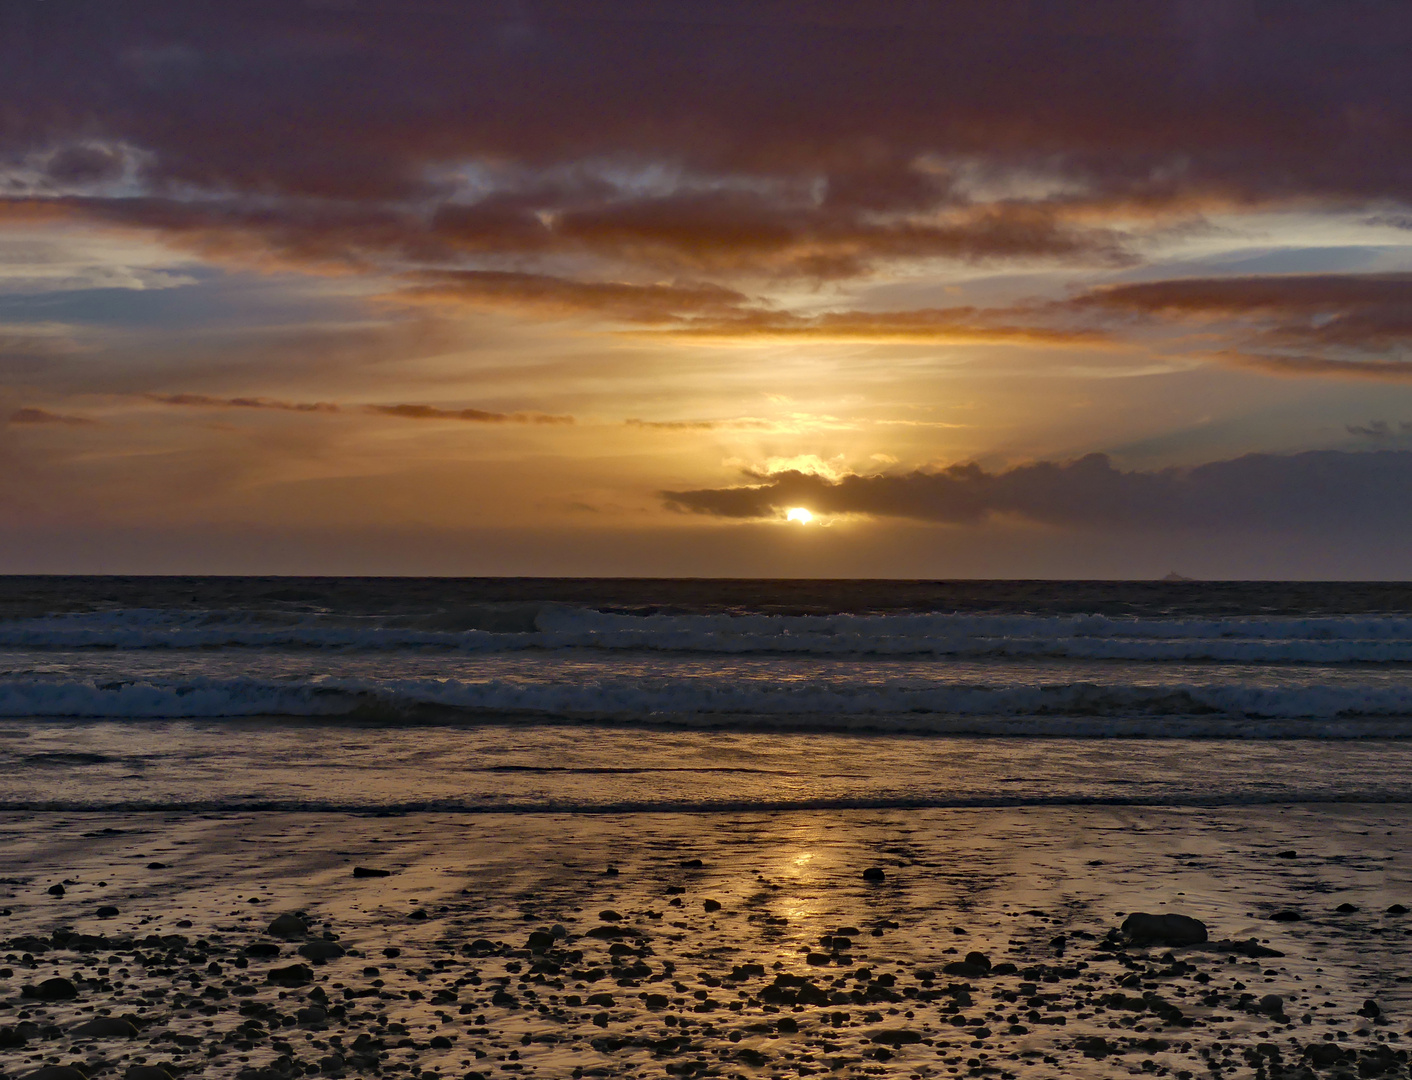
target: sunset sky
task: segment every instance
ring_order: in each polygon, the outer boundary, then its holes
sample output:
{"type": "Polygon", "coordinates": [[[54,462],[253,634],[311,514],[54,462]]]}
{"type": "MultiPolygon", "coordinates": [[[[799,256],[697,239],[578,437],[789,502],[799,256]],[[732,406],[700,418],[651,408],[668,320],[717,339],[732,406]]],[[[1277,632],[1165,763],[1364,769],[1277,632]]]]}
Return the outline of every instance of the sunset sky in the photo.
{"type": "Polygon", "coordinates": [[[291,0],[221,4],[96,0],[0,0],[0,572],[588,574],[940,577],[1409,577],[1412,557],[1412,6],[1387,0],[1050,0],[594,0],[291,0]]]}

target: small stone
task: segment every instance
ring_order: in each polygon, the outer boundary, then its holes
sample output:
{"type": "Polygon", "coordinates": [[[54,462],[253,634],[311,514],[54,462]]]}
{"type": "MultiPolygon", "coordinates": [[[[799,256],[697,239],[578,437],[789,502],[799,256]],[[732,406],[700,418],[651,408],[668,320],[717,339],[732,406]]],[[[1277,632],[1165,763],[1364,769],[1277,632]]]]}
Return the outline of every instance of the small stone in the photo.
{"type": "Polygon", "coordinates": [[[1365,1001],[1363,1005],[1357,1012],[1357,1014],[1369,1019],[1376,1019],[1381,1015],[1382,1011],[1375,1001],[1370,999],[1365,1001]]]}
{"type": "Polygon", "coordinates": [[[1392,905],[1386,909],[1386,914],[1397,915],[1407,914],[1409,910],[1407,907],[1399,903],[1392,905]]]}
{"type": "Polygon", "coordinates": [[[700,869],[704,868],[704,864],[702,860],[698,858],[691,859],[682,861],[680,865],[684,869],[700,869]]]}
{"type": "Polygon", "coordinates": [[[134,1038],[138,1033],[137,1028],[130,1022],[119,1017],[101,1015],[78,1025],[68,1033],[75,1039],[99,1038],[134,1038]]]}
{"type": "Polygon", "coordinates": [[[622,920],[621,914],[613,910],[609,909],[600,912],[599,917],[600,921],[607,922],[614,922],[622,920]]]}
{"type": "Polygon", "coordinates": [[[44,1001],[72,1000],[78,997],[78,992],[73,982],[65,978],[57,977],[45,980],[33,987],[24,987],[21,992],[23,997],[44,1001]]]}
{"type": "Polygon", "coordinates": [[[286,940],[292,940],[308,936],[308,925],[305,919],[296,914],[286,913],[278,916],[267,926],[267,933],[272,936],[286,940]]]}
{"type": "Polygon", "coordinates": [[[542,951],[551,947],[554,943],[554,935],[548,931],[536,930],[528,936],[525,947],[533,951],[542,951]]]}
{"type": "Polygon", "coordinates": [[[66,890],[62,884],[56,884],[51,886],[47,889],[47,893],[52,896],[61,897],[65,895],[66,890]]]}
{"type": "Polygon", "coordinates": [[[98,908],[95,914],[97,918],[102,919],[114,917],[120,915],[120,911],[116,906],[107,905],[98,908]]]}
{"type": "Polygon", "coordinates": [[[1298,856],[1295,850],[1290,849],[1277,852],[1275,857],[1283,859],[1296,859],[1298,856]]]}
{"type": "Polygon", "coordinates": [[[298,948],[299,955],[314,962],[321,963],[340,958],[346,954],[346,950],[342,946],[335,942],[324,940],[309,941],[298,948]]]}
{"type": "Polygon", "coordinates": [[[870,1038],[874,1043],[885,1044],[896,1046],[906,1044],[921,1043],[922,1037],[920,1033],[904,1029],[884,1029],[874,1033],[870,1038]]]}
{"type": "Polygon", "coordinates": [[[1148,945],[1184,946],[1204,943],[1207,939],[1207,928],[1201,921],[1187,916],[1173,913],[1155,914],[1136,912],[1127,916],[1121,926],[1121,931],[1130,943],[1141,946],[1148,945]]]}
{"type": "Polygon", "coordinates": [[[1302,915],[1292,910],[1281,910],[1271,915],[1269,920],[1279,922],[1295,922],[1302,921],[1302,915]]]}
{"type": "Polygon", "coordinates": [[[359,866],[355,866],[353,872],[354,878],[383,878],[391,876],[391,872],[387,870],[359,866]]]}
{"type": "Polygon", "coordinates": [[[776,1029],[783,1033],[796,1033],[798,1030],[798,1023],[792,1017],[783,1017],[776,1022],[776,1029]]]}
{"type": "Polygon", "coordinates": [[[159,870],[168,868],[168,864],[156,861],[153,861],[148,863],[146,868],[150,870],[159,870]]]}
{"type": "Polygon", "coordinates": [[[429,1044],[432,1049],[446,1050],[451,1049],[453,1045],[450,1039],[444,1036],[437,1035],[430,1040],[429,1044]]]}
{"type": "Polygon", "coordinates": [[[57,1065],[48,1065],[22,1075],[21,1080],[88,1080],[86,1074],[74,1066],[57,1065]]]}
{"type": "Polygon", "coordinates": [[[885,880],[886,875],[883,869],[879,867],[870,867],[863,871],[862,876],[865,881],[874,882],[880,882],[885,880]]]}
{"type": "Polygon", "coordinates": [[[311,982],[313,977],[312,971],[308,966],[301,964],[295,964],[289,966],[270,970],[267,976],[268,981],[273,984],[286,987],[295,987],[305,985],[311,982]]]}
{"type": "Polygon", "coordinates": [[[130,1066],[124,1075],[124,1080],[172,1080],[172,1073],[165,1068],[157,1065],[150,1065],[143,1064],[130,1066]]]}
{"type": "Polygon", "coordinates": [[[429,916],[428,912],[424,909],[416,909],[408,915],[408,919],[419,921],[427,920],[429,916]]]}
{"type": "Polygon", "coordinates": [[[1350,903],[1345,902],[1340,904],[1334,909],[1336,912],[1345,914],[1359,911],[1358,907],[1350,903]]]}
{"type": "Polygon", "coordinates": [[[713,899],[704,899],[703,904],[704,912],[711,913],[721,910],[722,906],[721,903],[713,899]]]}

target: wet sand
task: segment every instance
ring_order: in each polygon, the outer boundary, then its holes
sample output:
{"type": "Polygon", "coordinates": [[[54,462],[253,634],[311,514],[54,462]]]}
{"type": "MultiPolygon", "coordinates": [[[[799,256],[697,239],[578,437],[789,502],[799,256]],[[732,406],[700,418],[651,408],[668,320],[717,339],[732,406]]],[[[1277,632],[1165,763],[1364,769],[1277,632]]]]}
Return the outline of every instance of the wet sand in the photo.
{"type": "Polygon", "coordinates": [[[307,1074],[418,1077],[1129,1076],[1406,1076],[1412,1024],[1412,906],[1409,806],[1331,805],[1212,810],[1103,807],[689,814],[355,816],[346,814],[6,813],[0,816],[0,1074],[60,1077],[288,1077],[307,1074]],[[1211,940],[1195,947],[1135,946],[1116,932],[1127,914],[1179,912],[1204,921],[1211,940]]]}

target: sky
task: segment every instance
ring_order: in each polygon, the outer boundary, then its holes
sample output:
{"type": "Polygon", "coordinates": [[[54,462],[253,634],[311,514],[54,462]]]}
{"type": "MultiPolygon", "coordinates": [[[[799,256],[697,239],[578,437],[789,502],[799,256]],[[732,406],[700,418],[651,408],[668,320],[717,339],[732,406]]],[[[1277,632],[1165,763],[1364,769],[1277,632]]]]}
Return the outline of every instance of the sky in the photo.
{"type": "Polygon", "coordinates": [[[0,0],[0,572],[745,576],[1407,579],[1412,564],[1412,7],[1394,0],[558,0],[247,0],[226,6],[146,0],[0,0]]]}

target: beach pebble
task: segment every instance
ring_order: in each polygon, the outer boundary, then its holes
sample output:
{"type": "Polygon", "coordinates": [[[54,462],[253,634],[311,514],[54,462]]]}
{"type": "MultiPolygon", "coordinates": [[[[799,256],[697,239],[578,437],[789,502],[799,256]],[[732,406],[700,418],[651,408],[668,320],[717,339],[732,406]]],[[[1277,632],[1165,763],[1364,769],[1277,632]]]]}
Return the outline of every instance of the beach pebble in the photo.
{"type": "Polygon", "coordinates": [[[60,897],[64,896],[66,891],[62,884],[56,884],[51,886],[46,890],[49,895],[60,897]]]}
{"type": "Polygon", "coordinates": [[[168,868],[168,864],[156,861],[152,861],[147,864],[146,868],[150,870],[159,870],[168,868]]]}
{"type": "Polygon", "coordinates": [[[57,1065],[48,1065],[27,1073],[21,1074],[21,1080],[88,1080],[86,1074],[73,1066],[57,1065]]]}
{"type": "Polygon", "coordinates": [[[874,1043],[891,1045],[895,1047],[905,1044],[921,1043],[922,1037],[918,1032],[905,1029],[883,1029],[872,1034],[871,1039],[874,1043]]]}
{"type": "Polygon", "coordinates": [[[132,1038],[138,1034],[137,1028],[130,1022],[119,1017],[101,1016],[82,1023],[70,1030],[69,1034],[75,1038],[132,1038]]]}
{"type": "Polygon", "coordinates": [[[552,932],[538,930],[530,933],[526,941],[525,948],[535,951],[542,951],[551,947],[554,943],[555,938],[552,932]]]}
{"type": "Polygon", "coordinates": [[[883,869],[878,867],[871,867],[866,869],[862,872],[862,876],[865,881],[878,882],[885,880],[886,875],[883,869]]]}
{"type": "Polygon", "coordinates": [[[1276,858],[1287,859],[1297,859],[1297,851],[1290,849],[1292,850],[1283,850],[1276,853],[1276,858]]]}
{"type": "Polygon", "coordinates": [[[1127,916],[1121,926],[1121,933],[1131,943],[1139,946],[1152,945],[1181,946],[1205,943],[1208,937],[1206,924],[1194,918],[1176,913],[1155,914],[1136,912],[1127,916]]]}
{"type": "Polygon", "coordinates": [[[703,905],[705,912],[710,913],[721,910],[722,906],[721,903],[713,899],[707,899],[703,901],[703,905]]]}
{"type": "Polygon", "coordinates": [[[267,927],[267,933],[272,936],[286,940],[291,940],[307,936],[308,932],[307,922],[297,914],[287,913],[276,917],[267,927]]]}
{"type": "Polygon", "coordinates": [[[1350,903],[1345,902],[1338,905],[1334,910],[1339,913],[1353,913],[1359,911],[1358,907],[1350,903]]]}
{"type": "Polygon", "coordinates": [[[275,985],[287,987],[295,987],[305,985],[311,982],[313,977],[312,971],[308,966],[301,964],[295,964],[289,966],[270,970],[267,976],[268,981],[275,985]]]}
{"type": "Polygon", "coordinates": [[[1399,903],[1400,904],[1394,904],[1386,909],[1386,914],[1399,915],[1407,914],[1409,910],[1407,907],[1399,903]]]}
{"type": "Polygon", "coordinates": [[[299,955],[309,960],[320,963],[340,958],[346,955],[346,950],[336,942],[324,940],[309,941],[298,948],[299,955]]]}
{"type": "Polygon", "coordinates": [[[1302,921],[1302,916],[1298,912],[1291,910],[1281,910],[1271,915],[1269,920],[1279,922],[1295,922],[1302,921]]]}
{"type": "Polygon", "coordinates": [[[383,878],[391,876],[391,872],[387,870],[359,866],[355,866],[353,872],[354,878],[383,878]]]}
{"type": "Polygon", "coordinates": [[[119,915],[120,911],[116,906],[106,905],[98,908],[95,913],[96,917],[100,919],[104,919],[114,917],[119,915]]]}
{"type": "Polygon", "coordinates": [[[124,1080],[172,1080],[172,1074],[165,1068],[155,1065],[138,1064],[130,1066],[124,1074],[124,1080]]]}
{"type": "Polygon", "coordinates": [[[55,977],[43,981],[36,986],[22,988],[22,996],[43,1001],[51,1001],[70,1000],[78,997],[78,992],[74,983],[67,979],[59,977],[55,977]]]}

